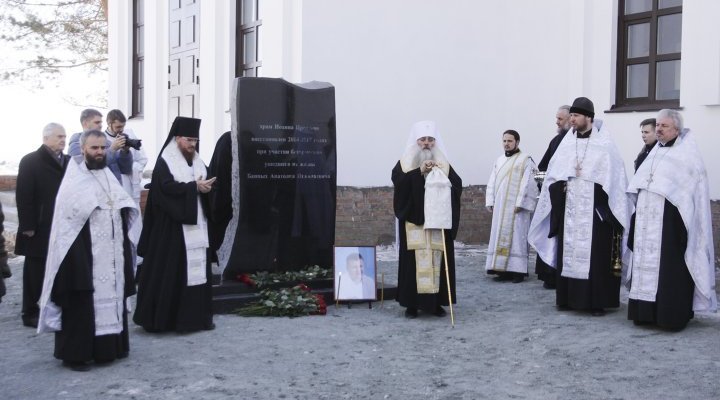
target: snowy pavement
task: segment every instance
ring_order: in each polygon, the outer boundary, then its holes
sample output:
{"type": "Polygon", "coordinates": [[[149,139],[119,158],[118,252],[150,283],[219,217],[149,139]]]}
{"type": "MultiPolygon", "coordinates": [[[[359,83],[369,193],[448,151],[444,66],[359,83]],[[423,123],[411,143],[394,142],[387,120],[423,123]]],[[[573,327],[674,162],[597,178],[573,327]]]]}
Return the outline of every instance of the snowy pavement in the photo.
{"type": "MultiPolygon", "coordinates": [[[[363,306],[328,308],[328,315],[297,318],[245,318],[232,315],[217,315],[215,331],[186,334],[150,334],[131,324],[130,331],[131,349],[129,358],[83,372],[69,371],[53,358],[53,334],[40,335],[20,324],[22,257],[10,260],[14,276],[7,281],[8,293],[0,304],[0,399],[20,399],[454,399],[598,399],[717,398],[720,391],[720,315],[697,315],[684,331],[676,333],[633,325],[626,317],[626,292],[620,309],[598,318],[582,313],[556,311],[553,292],[544,290],[534,276],[520,284],[495,282],[483,273],[484,247],[458,245],[456,327],[450,327],[450,317],[421,316],[408,321],[395,301],[374,304],[373,310],[363,306]]],[[[396,282],[396,259],[392,247],[378,250],[379,269],[388,284],[396,282]]]]}

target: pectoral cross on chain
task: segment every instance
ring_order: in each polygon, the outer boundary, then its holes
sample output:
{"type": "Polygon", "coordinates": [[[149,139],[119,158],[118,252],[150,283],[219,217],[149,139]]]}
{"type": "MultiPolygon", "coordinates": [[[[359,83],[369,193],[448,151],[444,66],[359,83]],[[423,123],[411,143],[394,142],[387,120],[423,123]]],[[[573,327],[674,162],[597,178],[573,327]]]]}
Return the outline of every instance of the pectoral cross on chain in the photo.
{"type": "Polygon", "coordinates": [[[650,173],[648,179],[647,178],[648,187],[653,181],[653,173],[650,173]]]}
{"type": "Polygon", "coordinates": [[[575,166],[576,173],[576,177],[579,177],[581,173],[582,169],[582,166],[578,163],[576,163],[576,168],[575,166]]]}

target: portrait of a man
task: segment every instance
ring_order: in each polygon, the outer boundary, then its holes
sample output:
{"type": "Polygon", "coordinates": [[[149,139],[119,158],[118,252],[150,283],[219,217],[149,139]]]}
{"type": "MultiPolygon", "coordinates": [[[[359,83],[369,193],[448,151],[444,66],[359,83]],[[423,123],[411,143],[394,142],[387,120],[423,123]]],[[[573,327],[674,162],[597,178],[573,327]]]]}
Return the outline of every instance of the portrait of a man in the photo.
{"type": "Polygon", "coordinates": [[[376,300],[376,284],[375,251],[374,247],[335,247],[335,269],[334,274],[335,300],[376,300]]]}

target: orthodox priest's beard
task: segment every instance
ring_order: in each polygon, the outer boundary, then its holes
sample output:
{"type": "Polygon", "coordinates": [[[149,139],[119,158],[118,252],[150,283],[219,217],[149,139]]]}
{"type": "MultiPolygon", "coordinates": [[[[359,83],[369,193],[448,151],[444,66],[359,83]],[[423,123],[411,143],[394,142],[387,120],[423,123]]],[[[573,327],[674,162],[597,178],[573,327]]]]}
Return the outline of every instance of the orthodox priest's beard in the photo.
{"type": "Polygon", "coordinates": [[[180,148],[180,151],[189,166],[192,166],[195,154],[195,151],[194,146],[192,149],[188,149],[180,148]]]}
{"type": "Polygon", "coordinates": [[[100,157],[93,157],[89,155],[85,155],[85,160],[88,170],[100,170],[105,168],[107,164],[106,163],[106,157],[107,156],[103,155],[100,157]]]}
{"type": "Polygon", "coordinates": [[[418,158],[417,165],[419,167],[426,161],[432,160],[435,158],[432,149],[421,149],[417,157],[418,158]]]}

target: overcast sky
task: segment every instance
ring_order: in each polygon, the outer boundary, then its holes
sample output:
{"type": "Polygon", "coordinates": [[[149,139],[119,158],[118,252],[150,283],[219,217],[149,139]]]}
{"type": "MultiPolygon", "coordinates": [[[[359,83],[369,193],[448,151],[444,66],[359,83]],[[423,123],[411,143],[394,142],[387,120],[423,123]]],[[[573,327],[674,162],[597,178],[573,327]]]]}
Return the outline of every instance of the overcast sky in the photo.
{"type": "MultiPolygon", "coordinates": [[[[97,98],[89,94],[105,91],[107,86],[105,76],[89,76],[80,72],[67,72],[58,80],[44,82],[44,89],[35,89],[33,82],[24,82],[14,83],[0,82],[0,155],[0,174],[8,173],[7,168],[2,162],[15,164],[26,154],[37,149],[42,142],[42,129],[48,122],[56,122],[62,124],[69,135],[80,130],[79,115],[82,109],[97,106],[97,98]]],[[[3,54],[3,59],[0,63],[0,71],[12,66],[11,62],[15,61],[15,50],[0,41],[0,54],[3,54]]],[[[99,110],[105,114],[105,110],[99,110]]]]}

